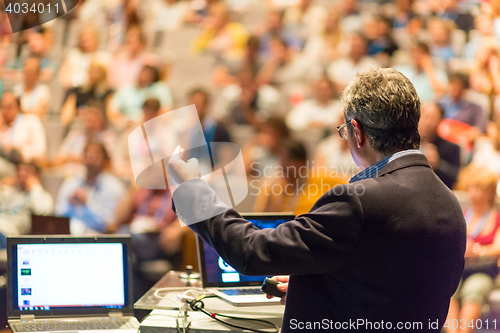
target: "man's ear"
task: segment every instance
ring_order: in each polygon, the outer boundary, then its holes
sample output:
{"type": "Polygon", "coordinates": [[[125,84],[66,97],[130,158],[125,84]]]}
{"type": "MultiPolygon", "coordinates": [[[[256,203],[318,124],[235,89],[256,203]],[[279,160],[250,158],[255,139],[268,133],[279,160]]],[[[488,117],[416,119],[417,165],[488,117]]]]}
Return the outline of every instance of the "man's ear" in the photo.
{"type": "Polygon", "coordinates": [[[366,140],[363,127],[359,122],[354,119],[352,119],[351,122],[353,129],[353,134],[356,141],[356,144],[358,148],[362,148],[366,140]]]}

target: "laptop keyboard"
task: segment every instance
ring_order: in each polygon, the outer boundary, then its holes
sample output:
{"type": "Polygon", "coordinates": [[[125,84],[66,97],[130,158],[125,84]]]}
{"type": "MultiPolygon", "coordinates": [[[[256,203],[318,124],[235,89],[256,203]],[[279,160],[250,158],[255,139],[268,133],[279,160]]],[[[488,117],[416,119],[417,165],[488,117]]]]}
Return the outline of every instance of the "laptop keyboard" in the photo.
{"type": "Polygon", "coordinates": [[[68,331],[91,330],[120,329],[134,329],[138,328],[134,321],[129,319],[121,320],[112,320],[107,319],[103,320],[75,321],[53,321],[49,320],[45,321],[33,321],[13,324],[12,328],[14,332],[31,332],[54,331],[68,331]]]}
{"type": "Polygon", "coordinates": [[[250,295],[257,295],[262,294],[261,291],[260,287],[258,288],[247,288],[223,289],[219,289],[219,291],[229,296],[233,296],[250,295]]]}

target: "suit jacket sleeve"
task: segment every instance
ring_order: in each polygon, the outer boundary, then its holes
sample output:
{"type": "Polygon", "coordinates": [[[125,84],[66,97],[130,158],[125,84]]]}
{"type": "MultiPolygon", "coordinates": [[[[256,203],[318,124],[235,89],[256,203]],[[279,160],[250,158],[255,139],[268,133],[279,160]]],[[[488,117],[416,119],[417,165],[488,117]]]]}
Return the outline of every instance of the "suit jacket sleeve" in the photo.
{"type": "Polygon", "coordinates": [[[362,229],[363,217],[361,205],[358,196],[349,193],[349,185],[342,185],[324,195],[307,214],[300,215],[296,219],[282,224],[275,229],[258,229],[250,222],[244,219],[234,210],[224,204],[216,197],[215,193],[203,180],[197,179],[182,184],[173,194],[173,198],[179,218],[211,245],[224,260],[243,275],[316,274],[330,271],[335,267],[340,267],[357,243],[362,229]],[[207,220],[205,216],[213,216],[207,220]]]}

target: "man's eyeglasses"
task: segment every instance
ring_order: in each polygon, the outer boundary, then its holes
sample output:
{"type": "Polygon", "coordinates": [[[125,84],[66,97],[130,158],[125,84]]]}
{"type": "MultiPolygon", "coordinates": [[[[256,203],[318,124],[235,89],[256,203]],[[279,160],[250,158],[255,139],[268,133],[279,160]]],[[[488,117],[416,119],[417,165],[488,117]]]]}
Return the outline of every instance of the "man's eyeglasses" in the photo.
{"type": "Polygon", "coordinates": [[[348,133],[347,126],[351,124],[351,120],[350,120],[341,125],[336,128],[338,132],[341,139],[346,140],[348,139],[348,133]]]}

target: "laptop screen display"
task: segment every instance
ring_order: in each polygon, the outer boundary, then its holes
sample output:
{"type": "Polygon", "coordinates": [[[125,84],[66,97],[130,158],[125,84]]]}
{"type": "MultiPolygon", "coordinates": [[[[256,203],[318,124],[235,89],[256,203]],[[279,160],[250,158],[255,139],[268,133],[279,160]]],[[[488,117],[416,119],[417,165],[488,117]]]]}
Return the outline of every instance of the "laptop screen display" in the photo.
{"type": "Polygon", "coordinates": [[[13,263],[13,275],[17,278],[12,291],[14,309],[24,312],[38,312],[72,308],[77,309],[87,308],[120,309],[126,306],[127,302],[126,247],[121,243],[111,243],[59,243],[29,244],[25,243],[14,245],[13,252],[16,258],[13,263]]]}
{"type": "MultiPolygon", "coordinates": [[[[203,262],[201,263],[204,282],[204,287],[219,287],[234,286],[261,285],[266,276],[248,276],[240,274],[223,260],[212,247],[202,240],[203,250],[200,254],[200,258],[203,262]]],[[[295,217],[291,215],[283,215],[279,216],[245,217],[259,229],[274,228],[283,223],[289,221],[295,217]]]]}

